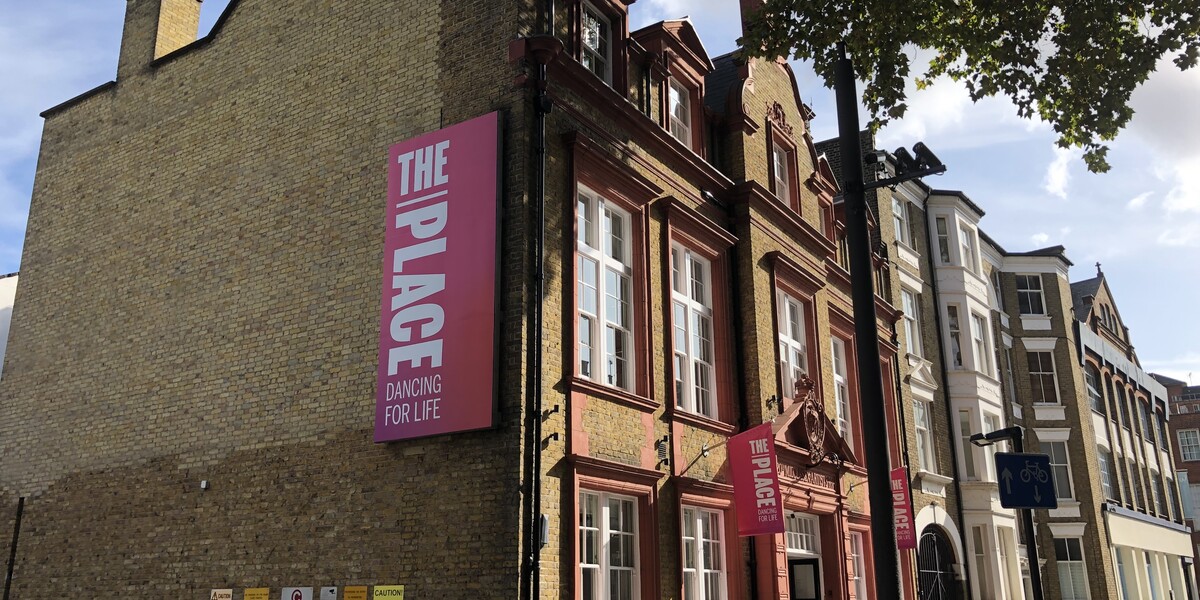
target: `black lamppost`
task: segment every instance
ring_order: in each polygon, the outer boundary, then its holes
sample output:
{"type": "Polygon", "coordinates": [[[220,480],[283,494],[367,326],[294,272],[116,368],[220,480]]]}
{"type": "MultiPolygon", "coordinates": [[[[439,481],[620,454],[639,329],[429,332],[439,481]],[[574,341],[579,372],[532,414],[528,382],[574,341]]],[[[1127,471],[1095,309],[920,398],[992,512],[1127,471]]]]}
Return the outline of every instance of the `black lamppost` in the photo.
{"type": "Polygon", "coordinates": [[[874,297],[871,241],[868,229],[867,207],[864,195],[865,190],[945,171],[945,166],[922,144],[915,145],[916,159],[902,148],[896,152],[897,176],[867,185],[863,181],[863,155],[859,140],[858,101],[853,67],[844,44],[839,44],[834,83],[839,126],[842,190],[845,204],[856,340],[856,352],[865,444],[865,457],[869,487],[869,502],[872,526],[872,556],[875,567],[876,596],[878,600],[897,600],[901,597],[898,552],[895,538],[893,504],[890,486],[890,462],[874,297]]]}
{"type": "MultiPolygon", "coordinates": [[[[1026,542],[1027,557],[1030,564],[1030,576],[1033,595],[1033,600],[1043,600],[1043,591],[1040,576],[1037,547],[1034,537],[1035,533],[1031,509],[1019,509],[1022,514],[1022,525],[1026,542]]],[[[1006,428],[987,433],[975,433],[969,439],[971,443],[979,447],[985,447],[993,445],[997,441],[1009,440],[1013,441],[1013,451],[1019,454],[1024,452],[1023,445],[1023,430],[1019,425],[1006,428]]]]}

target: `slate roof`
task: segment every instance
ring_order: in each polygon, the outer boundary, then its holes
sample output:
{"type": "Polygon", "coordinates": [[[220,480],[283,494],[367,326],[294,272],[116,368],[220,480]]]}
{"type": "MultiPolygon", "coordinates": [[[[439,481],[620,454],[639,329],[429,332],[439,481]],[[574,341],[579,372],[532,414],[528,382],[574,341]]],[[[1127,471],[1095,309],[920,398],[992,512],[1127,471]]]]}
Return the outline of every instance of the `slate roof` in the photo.
{"type": "Polygon", "coordinates": [[[727,102],[734,85],[740,84],[738,53],[736,51],[712,59],[714,70],[705,77],[705,97],[704,101],[707,108],[717,114],[727,115],[727,102]]]}
{"type": "Polygon", "coordinates": [[[1093,303],[1085,300],[1087,296],[1095,297],[1100,288],[1103,278],[1102,274],[1089,279],[1071,283],[1072,300],[1075,313],[1077,319],[1084,322],[1088,322],[1090,316],[1093,303]]]}

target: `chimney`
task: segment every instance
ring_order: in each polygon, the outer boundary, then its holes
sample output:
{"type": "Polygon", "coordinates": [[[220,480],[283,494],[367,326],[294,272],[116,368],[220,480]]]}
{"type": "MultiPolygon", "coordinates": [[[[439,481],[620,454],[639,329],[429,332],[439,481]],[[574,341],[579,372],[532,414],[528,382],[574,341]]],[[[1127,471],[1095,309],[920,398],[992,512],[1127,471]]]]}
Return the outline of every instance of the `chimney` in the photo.
{"type": "Polygon", "coordinates": [[[198,32],[201,0],[127,0],[127,4],[118,67],[118,79],[127,77],[147,67],[152,60],[159,58],[196,40],[198,32]]]}
{"type": "Polygon", "coordinates": [[[748,17],[762,8],[764,4],[764,0],[739,0],[743,36],[746,32],[746,26],[748,21],[748,17]]]}

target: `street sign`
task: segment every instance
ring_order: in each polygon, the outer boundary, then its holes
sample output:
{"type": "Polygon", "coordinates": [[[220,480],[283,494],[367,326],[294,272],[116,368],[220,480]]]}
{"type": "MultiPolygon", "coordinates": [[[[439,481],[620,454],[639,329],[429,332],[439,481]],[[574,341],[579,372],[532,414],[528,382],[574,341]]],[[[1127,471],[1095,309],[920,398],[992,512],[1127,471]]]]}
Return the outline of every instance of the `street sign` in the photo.
{"type": "Polygon", "coordinates": [[[1000,452],[995,454],[995,464],[1001,505],[1006,508],[1034,509],[1058,507],[1049,455],[1028,453],[1006,453],[1000,452]]]}

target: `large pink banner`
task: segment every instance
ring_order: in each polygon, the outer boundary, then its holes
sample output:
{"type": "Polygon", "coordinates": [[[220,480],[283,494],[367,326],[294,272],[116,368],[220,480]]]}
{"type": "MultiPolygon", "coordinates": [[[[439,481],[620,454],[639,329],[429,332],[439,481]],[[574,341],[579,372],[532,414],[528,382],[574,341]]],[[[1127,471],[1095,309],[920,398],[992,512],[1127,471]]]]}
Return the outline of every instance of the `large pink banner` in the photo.
{"type": "Polygon", "coordinates": [[[782,533],[785,529],[783,508],[777,472],[777,462],[771,424],[766,423],[728,439],[728,453],[733,481],[735,504],[738,520],[738,532],[740,536],[782,533]]]}
{"type": "Polygon", "coordinates": [[[389,155],[383,291],[374,440],[380,442],[492,427],[495,411],[495,350],[499,118],[496,112],[391,146],[389,155]]]}
{"type": "Polygon", "coordinates": [[[907,470],[902,466],[891,471],[891,492],[893,500],[893,508],[897,548],[903,550],[917,548],[917,539],[910,497],[907,470]]]}

